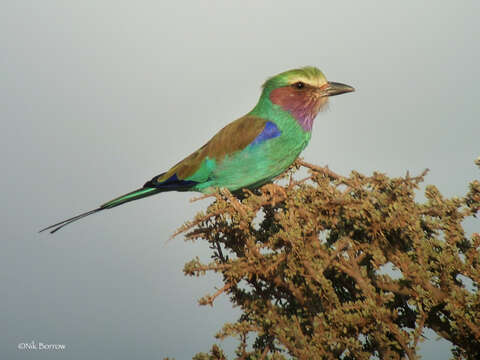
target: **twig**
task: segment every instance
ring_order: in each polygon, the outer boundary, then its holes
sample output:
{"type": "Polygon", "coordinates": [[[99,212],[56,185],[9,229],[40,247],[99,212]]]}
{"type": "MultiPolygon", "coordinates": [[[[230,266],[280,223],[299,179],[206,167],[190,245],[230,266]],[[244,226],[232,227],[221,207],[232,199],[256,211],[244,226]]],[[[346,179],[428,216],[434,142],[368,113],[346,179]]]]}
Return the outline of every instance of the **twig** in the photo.
{"type": "Polygon", "coordinates": [[[223,254],[219,241],[218,240],[216,241],[215,242],[219,256],[223,263],[227,262],[226,261],[226,260],[223,254]]]}
{"type": "Polygon", "coordinates": [[[220,193],[226,197],[230,202],[235,209],[240,212],[242,216],[247,217],[246,206],[241,203],[238,199],[233,196],[229,190],[225,188],[220,188],[220,193]]]}
{"type": "Polygon", "coordinates": [[[210,194],[205,194],[198,197],[191,198],[189,201],[192,203],[198,201],[203,200],[207,198],[214,197],[218,198],[217,194],[215,193],[208,193],[210,194]]]}
{"type": "Polygon", "coordinates": [[[262,353],[260,360],[266,359],[265,358],[266,356],[270,350],[269,351],[269,346],[267,345],[262,353]]]}
{"type": "Polygon", "coordinates": [[[207,305],[213,306],[213,303],[216,298],[221,294],[231,288],[232,284],[230,283],[228,283],[225,285],[214,294],[207,299],[205,303],[205,305],[209,304],[207,305]]]}
{"type": "Polygon", "coordinates": [[[317,166],[303,161],[304,160],[297,160],[297,161],[300,165],[311,169],[316,171],[321,172],[333,179],[338,180],[345,180],[345,177],[342,176],[329,169],[328,166],[322,167],[317,166]]]}

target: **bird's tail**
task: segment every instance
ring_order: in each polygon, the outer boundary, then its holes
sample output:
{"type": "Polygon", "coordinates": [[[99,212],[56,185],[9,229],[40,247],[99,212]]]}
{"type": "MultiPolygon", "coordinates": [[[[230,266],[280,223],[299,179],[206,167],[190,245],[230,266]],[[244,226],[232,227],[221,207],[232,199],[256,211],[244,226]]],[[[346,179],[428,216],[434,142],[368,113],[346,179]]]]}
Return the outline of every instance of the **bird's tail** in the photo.
{"type": "Polygon", "coordinates": [[[38,232],[42,232],[47,230],[51,230],[50,233],[54,233],[62,228],[67,225],[92,214],[108,209],[110,209],[128,202],[136,200],[145,197],[153,195],[160,192],[165,191],[160,188],[153,188],[145,187],[133,191],[111,200],[103,204],[97,208],[78,215],[68,219],[62,221],[47,227],[38,232]]]}

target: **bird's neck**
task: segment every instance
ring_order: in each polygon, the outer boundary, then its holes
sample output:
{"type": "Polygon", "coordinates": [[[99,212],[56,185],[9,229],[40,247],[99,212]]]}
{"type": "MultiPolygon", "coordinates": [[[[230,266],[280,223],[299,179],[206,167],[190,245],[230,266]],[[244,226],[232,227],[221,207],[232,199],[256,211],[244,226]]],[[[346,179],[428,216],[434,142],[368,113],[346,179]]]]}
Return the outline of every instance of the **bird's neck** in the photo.
{"type": "Polygon", "coordinates": [[[290,112],[283,109],[279,106],[272,103],[268,97],[262,96],[257,104],[249,114],[250,115],[257,116],[267,120],[272,121],[276,124],[281,128],[288,127],[292,127],[298,128],[305,132],[311,132],[311,127],[310,129],[303,127],[301,123],[290,112]]]}
{"type": "Polygon", "coordinates": [[[302,114],[286,110],[280,106],[273,103],[265,92],[260,98],[257,104],[249,114],[251,115],[260,117],[276,123],[281,128],[294,126],[299,128],[302,132],[309,133],[312,131],[313,121],[315,117],[308,114],[302,114]]]}

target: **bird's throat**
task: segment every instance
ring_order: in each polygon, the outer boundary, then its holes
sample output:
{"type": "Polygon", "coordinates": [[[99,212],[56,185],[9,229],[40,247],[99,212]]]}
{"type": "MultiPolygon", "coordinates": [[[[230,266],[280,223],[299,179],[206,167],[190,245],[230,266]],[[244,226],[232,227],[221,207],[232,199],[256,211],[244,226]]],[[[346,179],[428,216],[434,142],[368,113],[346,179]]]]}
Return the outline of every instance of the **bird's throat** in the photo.
{"type": "Polygon", "coordinates": [[[328,100],[328,97],[319,97],[312,93],[306,92],[299,92],[290,87],[280,87],[271,91],[269,97],[271,102],[276,105],[280,106],[282,110],[289,112],[302,127],[306,131],[311,131],[313,126],[313,122],[318,113],[328,100]]]}

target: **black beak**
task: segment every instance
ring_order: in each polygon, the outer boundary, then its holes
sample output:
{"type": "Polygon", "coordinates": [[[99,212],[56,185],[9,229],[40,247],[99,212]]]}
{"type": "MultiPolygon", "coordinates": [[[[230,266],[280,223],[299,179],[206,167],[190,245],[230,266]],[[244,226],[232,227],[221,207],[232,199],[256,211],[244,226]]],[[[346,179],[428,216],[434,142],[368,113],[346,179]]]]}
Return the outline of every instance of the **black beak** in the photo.
{"type": "Polygon", "coordinates": [[[352,87],[348,85],[340,83],[334,82],[328,82],[328,86],[325,90],[326,96],[333,96],[342,94],[355,91],[356,90],[352,87]]]}

